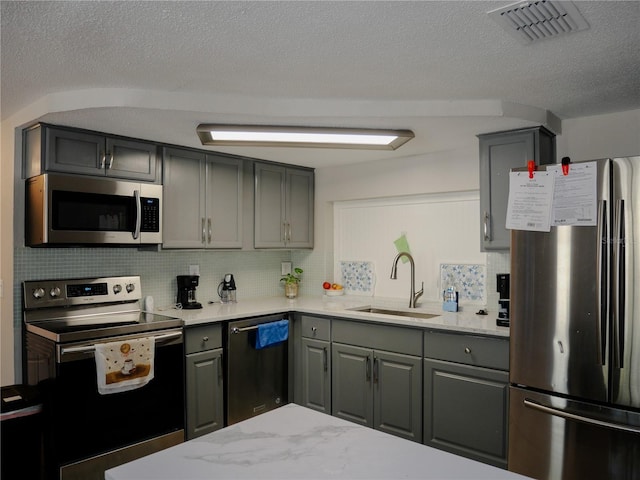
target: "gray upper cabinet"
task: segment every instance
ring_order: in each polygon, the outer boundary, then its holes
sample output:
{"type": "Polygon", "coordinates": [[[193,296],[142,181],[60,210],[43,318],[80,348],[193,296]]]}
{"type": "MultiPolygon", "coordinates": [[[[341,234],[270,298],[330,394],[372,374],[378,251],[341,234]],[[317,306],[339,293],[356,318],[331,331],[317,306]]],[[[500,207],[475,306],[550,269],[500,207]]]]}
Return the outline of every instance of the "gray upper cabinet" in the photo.
{"type": "Polygon", "coordinates": [[[224,426],[224,411],[223,368],[222,364],[223,354],[220,324],[205,325],[185,329],[186,377],[186,436],[187,440],[218,430],[224,426]]]}
{"type": "Polygon", "coordinates": [[[481,251],[510,250],[510,231],[505,228],[509,188],[509,173],[512,168],[526,167],[529,160],[534,160],[537,165],[551,164],[555,162],[555,135],[543,127],[537,127],[479,135],[480,179],[480,227],[481,251]]]}
{"type": "Polygon", "coordinates": [[[150,142],[107,135],[96,132],[55,127],[44,125],[37,125],[24,131],[25,151],[25,176],[30,177],[46,171],[109,177],[159,183],[160,161],[157,154],[158,146],[150,142]]]}
{"type": "Polygon", "coordinates": [[[427,331],[424,335],[424,346],[425,356],[424,365],[424,444],[503,468],[507,467],[508,423],[508,358],[509,352],[508,339],[485,337],[427,331]]]}
{"type": "Polygon", "coordinates": [[[243,160],[184,149],[165,148],[163,153],[164,167],[163,195],[164,205],[163,228],[163,248],[208,248],[221,249],[242,247],[243,215],[242,202],[243,188],[243,160]]]}
{"type": "Polygon", "coordinates": [[[420,442],[422,438],[422,384],[421,333],[416,330],[397,327],[364,324],[356,322],[332,320],[332,415],[407,439],[420,442]]]}
{"type": "Polygon", "coordinates": [[[314,234],[314,170],[285,167],[278,165],[256,162],[254,167],[255,183],[255,217],[254,244],[255,248],[313,248],[314,234]]]}

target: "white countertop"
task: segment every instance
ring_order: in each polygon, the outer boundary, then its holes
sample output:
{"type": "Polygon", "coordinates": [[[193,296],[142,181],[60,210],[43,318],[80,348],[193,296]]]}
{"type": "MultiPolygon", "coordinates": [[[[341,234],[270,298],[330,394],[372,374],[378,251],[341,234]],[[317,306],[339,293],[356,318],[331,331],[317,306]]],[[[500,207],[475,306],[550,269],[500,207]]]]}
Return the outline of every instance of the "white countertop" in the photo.
{"type": "Polygon", "coordinates": [[[105,474],[106,480],[177,480],[240,479],[364,479],[476,479],[523,479],[528,478],[517,474],[390,435],[293,404],[290,404],[212,433],[109,470],[105,474]]]}
{"type": "Polygon", "coordinates": [[[509,328],[496,326],[497,312],[489,310],[489,315],[476,315],[481,306],[463,306],[463,310],[458,312],[443,312],[441,302],[421,303],[417,309],[409,309],[405,302],[374,297],[363,297],[346,295],[337,297],[317,296],[300,296],[292,301],[283,296],[240,300],[233,304],[204,304],[202,309],[194,310],[162,310],[153,312],[179,317],[184,321],[186,327],[200,324],[294,311],[307,314],[346,318],[348,319],[428,329],[452,330],[467,333],[505,337],[509,337],[509,328]],[[429,319],[385,315],[349,310],[364,306],[373,306],[408,311],[436,314],[437,316],[429,319]]]}

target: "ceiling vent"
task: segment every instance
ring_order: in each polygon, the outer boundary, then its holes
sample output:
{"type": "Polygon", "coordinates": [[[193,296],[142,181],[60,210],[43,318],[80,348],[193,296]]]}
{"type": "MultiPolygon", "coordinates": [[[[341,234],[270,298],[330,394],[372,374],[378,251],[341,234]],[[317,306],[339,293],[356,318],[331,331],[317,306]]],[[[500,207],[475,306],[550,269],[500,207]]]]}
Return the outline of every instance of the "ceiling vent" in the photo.
{"type": "Polygon", "coordinates": [[[589,25],[572,2],[568,1],[538,0],[540,1],[521,1],[486,13],[512,35],[516,37],[522,44],[530,44],[537,41],[587,29],[589,25]]]}

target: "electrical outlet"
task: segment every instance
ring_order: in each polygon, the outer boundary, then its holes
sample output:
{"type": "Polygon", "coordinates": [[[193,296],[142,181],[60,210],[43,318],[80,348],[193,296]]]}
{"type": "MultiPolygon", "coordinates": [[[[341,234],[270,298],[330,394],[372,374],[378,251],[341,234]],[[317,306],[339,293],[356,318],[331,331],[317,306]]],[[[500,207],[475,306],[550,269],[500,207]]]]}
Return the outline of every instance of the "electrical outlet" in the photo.
{"type": "Polygon", "coordinates": [[[189,275],[198,276],[200,275],[199,266],[200,265],[189,265],[189,275]]]}
{"type": "Polygon", "coordinates": [[[291,273],[292,271],[292,263],[290,262],[281,262],[281,275],[286,275],[291,273]]]}

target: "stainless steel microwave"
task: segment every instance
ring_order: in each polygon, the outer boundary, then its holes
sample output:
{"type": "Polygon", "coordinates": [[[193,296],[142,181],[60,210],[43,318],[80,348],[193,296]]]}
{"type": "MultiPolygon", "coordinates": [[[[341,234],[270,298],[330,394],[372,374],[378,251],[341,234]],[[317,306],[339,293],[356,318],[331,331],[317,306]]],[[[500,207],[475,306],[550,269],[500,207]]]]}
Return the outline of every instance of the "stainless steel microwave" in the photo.
{"type": "Polygon", "coordinates": [[[27,246],[63,245],[68,244],[138,245],[162,243],[162,185],[106,179],[96,179],[79,176],[55,174],[43,174],[26,180],[26,211],[25,242],[27,246]]]}

